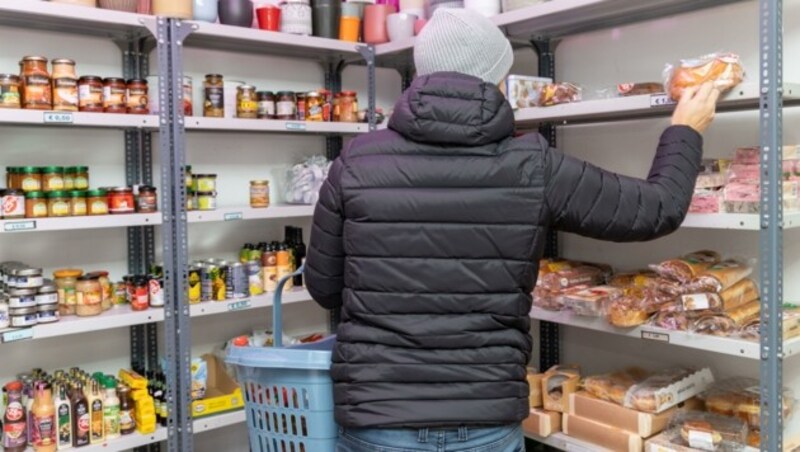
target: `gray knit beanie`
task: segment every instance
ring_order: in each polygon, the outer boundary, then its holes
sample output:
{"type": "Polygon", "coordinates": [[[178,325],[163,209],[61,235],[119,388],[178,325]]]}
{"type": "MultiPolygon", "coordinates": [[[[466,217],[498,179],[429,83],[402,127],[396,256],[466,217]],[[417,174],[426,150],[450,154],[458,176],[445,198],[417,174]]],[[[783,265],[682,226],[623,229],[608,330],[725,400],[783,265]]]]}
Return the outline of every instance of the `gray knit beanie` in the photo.
{"type": "Polygon", "coordinates": [[[417,75],[425,75],[436,72],[456,72],[474,76],[493,84],[499,84],[505,77],[513,64],[514,58],[512,47],[503,33],[489,19],[474,11],[465,9],[439,8],[417,37],[414,49],[414,56],[417,75]]]}

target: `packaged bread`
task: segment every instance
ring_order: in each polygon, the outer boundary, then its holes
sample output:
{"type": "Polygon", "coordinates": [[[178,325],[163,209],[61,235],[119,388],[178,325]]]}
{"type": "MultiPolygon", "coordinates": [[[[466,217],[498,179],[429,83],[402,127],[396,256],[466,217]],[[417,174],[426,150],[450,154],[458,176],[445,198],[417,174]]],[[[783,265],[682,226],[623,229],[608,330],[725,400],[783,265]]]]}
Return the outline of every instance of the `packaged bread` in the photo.
{"type": "Polygon", "coordinates": [[[719,294],[713,293],[692,293],[688,294],[680,295],[680,305],[683,311],[721,311],[723,307],[723,303],[719,294]]]}
{"type": "Polygon", "coordinates": [[[617,85],[617,91],[618,95],[624,97],[638,95],[656,94],[664,92],[664,88],[663,83],[655,82],[642,82],[638,83],[623,83],[617,85]]]}
{"type": "Polygon", "coordinates": [[[733,335],[737,330],[737,324],[729,317],[723,314],[707,313],[700,316],[691,323],[691,331],[698,334],[702,334],[723,337],[727,337],[733,335]]]}
{"type": "Polygon", "coordinates": [[[542,384],[542,392],[543,408],[550,411],[565,412],[568,410],[568,398],[570,394],[577,392],[580,382],[580,376],[576,373],[556,371],[558,372],[547,372],[543,375],[542,384]]]}
{"type": "Polygon", "coordinates": [[[724,191],[720,188],[697,188],[693,193],[689,208],[689,213],[720,213],[724,210],[723,195],[724,191]]]}
{"type": "Polygon", "coordinates": [[[697,293],[708,292],[713,292],[717,293],[726,290],[749,276],[752,272],[752,267],[746,263],[736,260],[729,259],[715,264],[705,269],[696,277],[686,284],[687,289],[697,293]]]}
{"type": "Polygon", "coordinates": [[[611,286],[597,286],[577,291],[572,291],[565,293],[562,299],[564,307],[568,308],[578,315],[599,317],[604,315],[608,304],[623,294],[622,290],[611,286]]]}
{"type": "MultiPolygon", "coordinates": [[[[785,308],[782,315],[783,319],[782,325],[783,327],[783,340],[788,340],[800,336],[800,310],[797,308],[785,308]]],[[[742,324],[738,332],[738,337],[749,340],[759,341],[760,337],[760,331],[761,321],[759,316],[754,316],[742,324]]]]}
{"type": "Polygon", "coordinates": [[[687,283],[710,267],[720,262],[721,256],[717,253],[713,251],[704,250],[691,253],[679,258],[667,260],[655,265],[649,267],[660,276],[668,279],[682,283],[687,283]]]}
{"type": "Polygon", "coordinates": [[[650,321],[650,324],[657,327],[675,331],[687,331],[689,328],[692,320],[686,312],[678,311],[660,311],[653,316],[650,321]]]}
{"type": "Polygon", "coordinates": [[[646,378],[650,374],[643,369],[636,367],[631,367],[623,370],[607,374],[591,376],[584,379],[583,386],[586,391],[595,397],[621,405],[625,403],[625,397],[629,389],[646,378]]]}
{"type": "Polygon", "coordinates": [[[528,369],[526,379],[529,385],[529,404],[530,408],[537,408],[541,407],[543,402],[542,397],[542,381],[544,374],[539,373],[532,369],[528,369]]]}
{"type": "Polygon", "coordinates": [[[608,285],[619,288],[638,287],[644,288],[645,287],[653,287],[658,278],[657,274],[648,270],[642,270],[640,271],[625,273],[621,273],[615,274],[609,278],[608,285]]]}
{"type": "Polygon", "coordinates": [[[747,321],[754,317],[759,315],[760,309],[760,301],[755,300],[731,310],[725,311],[725,315],[727,316],[735,322],[737,326],[741,326],[747,321]]]}
{"type": "Polygon", "coordinates": [[[555,105],[580,101],[582,97],[582,91],[580,87],[571,83],[551,83],[543,86],[540,93],[539,102],[540,107],[552,106],[555,105]]]}
{"type": "MultiPolygon", "coordinates": [[[[757,145],[752,147],[741,147],[736,150],[734,156],[734,163],[740,164],[759,165],[761,160],[761,149],[757,145]]],[[[784,145],[782,149],[782,160],[796,160],[800,159],[800,147],[793,145],[784,145]]]]}
{"type": "Polygon", "coordinates": [[[710,370],[706,368],[699,370],[688,368],[674,368],[664,370],[651,375],[628,390],[623,406],[637,410],[652,413],[659,413],[678,405],[706,390],[714,381],[713,375],[710,370]]]}
{"type": "Polygon", "coordinates": [[[722,301],[723,309],[727,311],[732,310],[759,298],[759,293],[758,288],[754,280],[749,278],[745,278],[737,283],[722,291],[719,295],[722,301]]]}
{"type": "Polygon", "coordinates": [[[707,82],[712,82],[716,88],[722,92],[726,92],[742,82],[745,74],[738,55],[730,53],[716,53],[693,59],[683,60],[677,65],[667,65],[665,72],[665,90],[675,102],[680,99],[685,89],[689,87],[697,87],[707,82]]]}
{"type": "Polygon", "coordinates": [[[557,291],[552,291],[540,286],[536,286],[533,291],[533,306],[552,311],[558,311],[562,309],[561,298],[561,293],[557,291]]]}
{"type": "MultiPolygon", "coordinates": [[[[726,416],[734,416],[742,420],[753,429],[758,429],[760,425],[760,385],[757,379],[742,377],[736,377],[719,382],[700,396],[705,399],[707,411],[726,416]]],[[[784,420],[790,416],[795,405],[794,395],[791,390],[784,388],[782,401],[784,420]]]]}
{"type": "Polygon", "coordinates": [[[746,442],[748,427],[742,420],[716,414],[697,411],[685,411],[677,414],[672,421],[672,428],[680,432],[680,437],[684,445],[695,449],[707,451],[730,450],[743,446],[746,442]]]}
{"type": "Polygon", "coordinates": [[[637,304],[639,303],[631,303],[630,297],[625,297],[609,304],[606,315],[607,321],[613,326],[621,328],[629,328],[641,325],[647,322],[651,314],[637,304]]]}
{"type": "Polygon", "coordinates": [[[595,266],[584,265],[567,269],[545,274],[541,279],[541,287],[553,291],[557,291],[581,285],[595,286],[603,283],[606,276],[605,270],[595,266]]]}

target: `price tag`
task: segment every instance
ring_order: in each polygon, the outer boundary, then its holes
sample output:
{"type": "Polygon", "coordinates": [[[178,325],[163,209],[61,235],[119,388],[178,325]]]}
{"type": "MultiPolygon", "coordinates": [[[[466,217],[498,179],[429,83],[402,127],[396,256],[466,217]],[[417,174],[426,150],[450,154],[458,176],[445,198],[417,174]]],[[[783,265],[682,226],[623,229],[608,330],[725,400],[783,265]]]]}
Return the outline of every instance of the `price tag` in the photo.
{"type": "Polygon", "coordinates": [[[306,129],[306,124],[304,123],[297,123],[287,122],[285,126],[287,130],[296,131],[305,131],[306,129]]]}
{"type": "Polygon", "coordinates": [[[641,339],[651,340],[655,341],[668,343],[670,342],[670,338],[669,334],[652,332],[653,331],[641,331],[641,339]]]}
{"type": "Polygon", "coordinates": [[[226,213],[224,216],[224,221],[231,221],[242,220],[243,216],[242,212],[229,212],[231,213],[226,213]]]}
{"type": "Polygon", "coordinates": [[[6,343],[29,339],[33,338],[33,328],[27,328],[25,329],[15,330],[6,332],[2,334],[2,342],[6,343]]]}
{"type": "Polygon", "coordinates": [[[11,222],[6,222],[4,225],[4,231],[9,232],[28,231],[36,229],[36,221],[15,221],[11,222]]]}
{"type": "Polygon", "coordinates": [[[68,112],[44,112],[43,122],[46,124],[72,124],[74,121],[74,117],[72,113],[68,112]]]}
{"type": "Polygon", "coordinates": [[[236,311],[248,309],[251,307],[251,301],[248,299],[244,300],[229,303],[228,306],[228,311],[236,311]]]}
{"type": "Polygon", "coordinates": [[[654,94],[650,96],[650,107],[656,107],[676,104],[676,102],[671,99],[668,94],[654,94]]]}

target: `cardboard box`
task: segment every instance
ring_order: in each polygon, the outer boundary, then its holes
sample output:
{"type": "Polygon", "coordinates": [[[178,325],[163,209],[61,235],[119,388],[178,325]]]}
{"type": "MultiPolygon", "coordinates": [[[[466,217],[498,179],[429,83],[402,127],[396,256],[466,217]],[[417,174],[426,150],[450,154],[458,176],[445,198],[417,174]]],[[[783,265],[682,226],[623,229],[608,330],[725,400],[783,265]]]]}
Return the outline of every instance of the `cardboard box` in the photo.
{"type": "Polygon", "coordinates": [[[639,435],[611,426],[581,417],[568,414],[564,414],[562,424],[563,432],[569,436],[582,440],[613,451],[624,452],[642,452],[643,448],[643,440],[639,435]]]}
{"type": "Polygon", "coordinates": [[[237,410],[244,407],[244,401],[241,389],[239,385],[226,371],[224,363],[211,354],[202,355],[207,364],[208,373],[206,393],[206,397],[192,402],[192,411],[193,417],[202,417],[227,411],[237,410]]]}
{"type": "Polygon", "coordinates": [[[542,380],[545,374],[541,374],[533,373],[529,372],[526,378],[529,385],[529,404],[530,408],[538,408],[542,407],[543,402],[542,397],[542,380]]]}
{"type": "Polygon", "coordinates": [[[554,373],[546,373],[542,381],[542,390],[543,406],[545,410],[563,412],[568,411],[569,399],[569,395],[573,393],[577,392],[581,377],[576,374],[564,372],[556,372],[554,373]]]}
{"type": "Polygon", "coordinates": [[[672,430],[660,434],[650,439],[645,442],[645,452],[697,452],[697,450],[683,445],[679,434],[672,430]]]}
{"type": "Polygon", "coordinates": [[[554,433],[561,431],[561,422],[562,414],[557,412],[541,410],[542,409],[532,408],[528,417],[523,422],[523,430],[526,432],[531,433],[540,437],[545,438],[554,433]]]}

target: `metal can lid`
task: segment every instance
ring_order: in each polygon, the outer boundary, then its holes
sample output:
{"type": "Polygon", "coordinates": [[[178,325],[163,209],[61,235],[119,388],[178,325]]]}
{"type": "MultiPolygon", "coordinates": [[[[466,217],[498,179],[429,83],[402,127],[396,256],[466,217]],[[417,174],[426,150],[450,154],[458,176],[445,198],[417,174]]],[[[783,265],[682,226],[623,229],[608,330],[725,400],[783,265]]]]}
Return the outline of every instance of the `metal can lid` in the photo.
{"type": "Polygon", "coordinates": [[[139,191],[140,193],[144,191],[150,191],[154,192],[157,190],[156,187],[147,185],[143,185],[139,186],[139,191]]]}
{"type": "Polygon", "coordinates": [[[13,308],[9,309],[9,315],[12,316],[23,316],[27,315],[36,314],[37,313],[37,309],[36,305],[31,307],[21,308],[13,308]]]}
{"type": "Polygon", "coordinates": [[[48,59],[44,57],[40,56],[26,56],[22,58],[23,63],[24,62],[29,61],[46,62],[49,60],[48,59]]]}
{"type": "Polygon", "coordinates": [[[19,167],[19,172],[23,174],[34,174],[42,172],[40,167],[28,166],[22,166],[24,167],[19,167]]]}
{"type": "Polygon", "coordinates": [[[13,82],[18,83],[20,80],[19,76],[12,74],[3,73],[1,74],[0,75],[0,80],[9,80],[13,82]]]}
{"type": "Polygon", "coordinates": [[[197,195],[200,196],[216,197],[217,193],[218,192],[212,191],[210,192],[197,192],[197,195]]]}
{"type": "Polygon", "coordinates": [[[38,293],[40,294],[57,292],[57,287],[54,282],[53,282],[49,280],[45,280],[44,284],[40,287],[39,286],[38,293]]]}
{"type": "Polygon", "coordinates": [[[24,267],[20,267],[22,268],[18,268],[11,270],[10,274],[17,276],[40,276],[43,272],[42,268],[24,267]]]}
{"type": "Polygon", "coordinates": [[[126,82],[124,78],[114,77],[109,77],[104,79],[104,83],[118,83],[125,84],[126,82]]]}
{"type": "Polygon", "coordinates": [[[25,193],[26,199],[39,199],[46,198],[46,193],[42,191],[31,191],[33,192],[29,192],[25,193]]]}
{"type": "Polygon", "coordinates": [[[65,278],[70,277],[77,278],[83,274],[83,270],[79,269],[66,269],[60,269],[54,271],[54,278],[65,278]]]}
{"type": "Polygon", "coordinates": [[[85,75],[86,76],[81,76],[79,79],[79,83],[84,84],[82,83],[89,82],[98,82],[102,83],[103,79],[99,76],[85,75]]]}
{"type": "Polygon", "coordinates": [[[237,88],[237,90],[248,91],[255,91],[256,89],[257,88],[253,85],[249,85],[245,84],[246,85],[239,85],[237,88]]]}
{"type": "Polygon", "coordinates": [[[269,185],[269,181],[267,180],[251,180],[250,183],[252,185],[269,185]]]}
{"type": "Polygon", "coordinates": [[[76,64],[74,60],[66,58],[57,58],[52,60],[52,64],[63,64],[74,65],[76,64]]]}
{"type": "Polygon", "coordinates": [[[217,174],[194,174],[193,176],[195,179],[200,178],[217,178],[217,174]]]}
{"type": "Polygon", "coordinates": [[[58,311],[58,304],[56,303],[54,304],[50,304],[38,305],[36,309],[41,313],[42,312],[51,312],[58,311]]]}
{"type": "Polygon", "coordinates": [[[37,293],[37,289],[33,288],[34,289],[12,289],[8,290],[8,295],[12,297],[27,296],[34,295],[37,293]]]}

